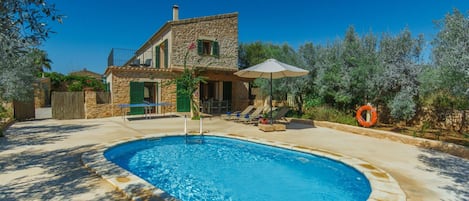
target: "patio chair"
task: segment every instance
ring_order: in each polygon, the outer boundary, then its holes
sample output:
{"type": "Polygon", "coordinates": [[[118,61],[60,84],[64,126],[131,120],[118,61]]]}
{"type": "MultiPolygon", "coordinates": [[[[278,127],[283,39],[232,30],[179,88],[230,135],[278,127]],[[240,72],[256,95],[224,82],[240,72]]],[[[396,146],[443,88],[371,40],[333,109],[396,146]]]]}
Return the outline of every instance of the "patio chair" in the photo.
{"type": "Polygon", "coordinates": [[[249,114],[246,115],[239,119],[240,122],[250,124],[256,124],[259,119],[259,117],[262,113],[264,109],[265,108],[261,106],[261,107],[256,108],[256,109],[253,113],[249,114]]]}
{"type": "Polygon", "coordinates": [[[254,108],[253,104],[248,106],[241,112],[239,111],[231,112],[227,112],[227,114],[223,114],[221,117],[226,120],[235,120],[241,118],[239,117],[244,117],[245,115],[250,113],[254,108]]]}

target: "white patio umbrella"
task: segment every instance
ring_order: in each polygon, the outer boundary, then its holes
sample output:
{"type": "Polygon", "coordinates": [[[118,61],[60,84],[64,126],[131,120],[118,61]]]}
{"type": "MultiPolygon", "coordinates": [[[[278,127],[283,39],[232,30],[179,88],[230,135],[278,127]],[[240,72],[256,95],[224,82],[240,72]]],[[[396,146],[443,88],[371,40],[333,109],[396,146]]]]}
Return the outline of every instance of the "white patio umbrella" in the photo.
{"type": "Polygon", "coordinates": [[[271,124],[273,123],[272,108],[272,79],[287,77],[294,77],[308,75],[309,71],[287,64],[278,61],[274,59],[269,59],[264,62],[245,69],[239,71],[234,74],[240,77],[251,78],[265,78],[270,79],[270,112],[271,124]]]}

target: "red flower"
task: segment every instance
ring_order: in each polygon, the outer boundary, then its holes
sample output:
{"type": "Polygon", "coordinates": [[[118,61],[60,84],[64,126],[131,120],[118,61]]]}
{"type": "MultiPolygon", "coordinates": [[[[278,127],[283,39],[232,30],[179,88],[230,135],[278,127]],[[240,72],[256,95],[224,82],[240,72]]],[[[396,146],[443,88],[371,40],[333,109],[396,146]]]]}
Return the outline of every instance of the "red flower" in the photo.
{"type": "Polygon", "coordinates": [[[195,49],[196,47],[195,43],[193,41],[188,47],[189,50],[195,49]]]}

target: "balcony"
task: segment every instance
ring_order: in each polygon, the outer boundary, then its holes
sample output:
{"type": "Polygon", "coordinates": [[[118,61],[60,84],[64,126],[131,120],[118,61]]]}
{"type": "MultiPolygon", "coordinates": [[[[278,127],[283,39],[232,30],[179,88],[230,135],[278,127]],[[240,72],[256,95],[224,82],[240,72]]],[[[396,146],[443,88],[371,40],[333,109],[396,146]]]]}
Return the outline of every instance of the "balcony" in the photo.
{"type": "Polygon", "coordinates": [[[144,52],[140,54],[137,54],[135,50],[129,49],[117,48],[113,48],[110,53],[108,57],[108,66],[123,66],[144,67],[149,67],[153,66],[152,60],[152,56],[153,52],[151,50],[144,52]]]}

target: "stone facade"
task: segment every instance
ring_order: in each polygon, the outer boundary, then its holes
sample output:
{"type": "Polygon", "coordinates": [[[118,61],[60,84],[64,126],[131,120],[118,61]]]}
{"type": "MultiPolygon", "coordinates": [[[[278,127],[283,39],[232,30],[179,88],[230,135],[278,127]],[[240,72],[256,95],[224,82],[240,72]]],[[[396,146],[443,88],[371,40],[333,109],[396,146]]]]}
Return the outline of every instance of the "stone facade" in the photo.
{"type": "MultiPolygon", "coordinates": [[[[105,74],[107,82],[110,83],[112,105],[112,116],[122,115],[129,111],[128,108],[122,110],[117,106],[120,104],[130,103],[130,82],[157,82],[159,86],[159,101],[171,103],[171,106],[160,108],[160,111],[167,112],[177,112],[177,103],[176,84],[167,85],[166,83],[182,72],[185,62],[187,62],[187,67],[202,67],[202,75],[206,77],[207,81],[216,82],[226,82],[228,81],[232,83],[231,95],[232,109],[237,110],[243,109],[249,104],[248,87],[243,79],[237,77],[233,73],[237,71],[238,55],[238,13],[232,13],[212,16],[169,21],[136,51],[136,56],[130,59],[126,64],[130,65],[133,60],[137,59],[141,61],[147,61],[150,57],[153,61],[150,66],[130,67],[131,66],[116,67],[112,66],[107,68],[105,74]],[[218,56],[202,56],[198,54],[197,47],[189,51],[189,46],[193,43],[197,46],[197,40],[206,40],[215,41],[218,45],[218,56]],[[168,64],[167,67],[161,63],[162,59],[166,62],[166,56],[168,64]],[[158,60],[159,68],[155,68],[155,61],[158,60]],[[165,48],[161,48],[162,44],[165,48]]],[[[200,100],[198,92],[195,97],[200,100]]]]}
{"type": "Polygon", "coordinates": [[[168,84],[168,82],[171,78],[172,74],[169,70],[149,68],[129,67],[112,67],[112,73],[111,98],[113,106],[113,116],[120,116],[124,114],[129,111],[129,108],[122,109],[117,105],[122,104],[126,104],[130,103],[130,82],[157,82],[161,87],[161,93],[160,91],[161,98],[161,102],[167,102],[171,104],[171,105],[160,109],[166,112],[176,112],[176,88],[175,84],[168,84]]]}
{"type": "Polygon", "coordinates": [[[199,56],[196,49],[188,53],[187,66],[194,66],[227,68],[237,70],[238,50],[238,18],[236,13],[232,14],[228,14],[206,17],[197,18],[177,21],[172,22],[171,30],[172,45],[170,57],[171,57],[171,67],[183,67],[184,58],[190,45],[200,39],[208,39],[216,41],[219,43],[220,54],[218,58],[211,56],[199,56]]]}

